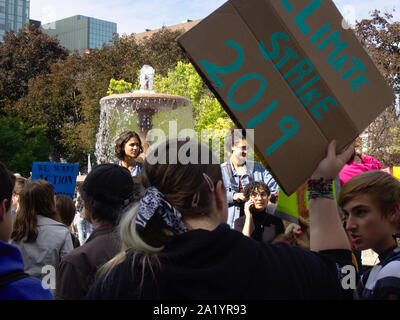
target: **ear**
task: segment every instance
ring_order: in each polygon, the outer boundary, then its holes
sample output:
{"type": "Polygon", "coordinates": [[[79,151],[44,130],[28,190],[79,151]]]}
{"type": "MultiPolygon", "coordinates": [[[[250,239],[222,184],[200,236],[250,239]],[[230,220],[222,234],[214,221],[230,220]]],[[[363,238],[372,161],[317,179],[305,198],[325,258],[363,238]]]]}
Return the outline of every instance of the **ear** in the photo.
{"type": "Polygon", "coordinates": [[[215,195],[216,205],[217,209],[221,210],[223,208],[224,202],[226,202],[225,196],[226,198],[226,193],[223,187],[223,184],[221,180],[219,180],[216,185],[214,193],[215,195]]]}
{"type": "Polygon", "coordinates": [[[392,210],[389,213],[389,221],[393,224],[398,227],[400,226],[400,203],[398,203],[394,205],[392,210]]]}
{"type": "Polygon", "coordinates": [[[6,207],[7,199],[3,199],[0,203],[0,221],[1,223],[4,219],[5,215],[7,212],[6,207]]]}

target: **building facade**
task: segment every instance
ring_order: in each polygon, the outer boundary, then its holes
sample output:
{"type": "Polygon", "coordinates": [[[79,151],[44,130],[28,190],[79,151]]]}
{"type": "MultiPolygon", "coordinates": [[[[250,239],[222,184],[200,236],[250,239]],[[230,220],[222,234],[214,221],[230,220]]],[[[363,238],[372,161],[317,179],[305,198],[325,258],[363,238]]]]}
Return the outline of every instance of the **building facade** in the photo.
{"type": "Polygon", "coordinates": [[[169,26],[164,26],[161,28],[153,30],[146,29],[146,32],[139,33],[130,35],[137,41],[140,42],[147,38],[149,38],[154,34],[164,29],[168,29],[170,31],[178,31],[186,32],[192,28],[196,25],[202,20],[200,18],[199,20],[191,21],[193,20],[188,20],[180,24],[169,26]]]}
{"type": "Polygon", "coordinates": [[[0,0],[0,41],[2,41],[6,31],[13,30],[17,33],[20,28],[23,28],[25,24],[29,23],[30,11],[30,0],[0,0]]]}
{"type": "Polygon", "coordinates": [[[78,15],[42,25],[43,32],[60,40],[60,44],[71,51],[78,50],[79,54],[83,55],[87,50],[94,49],[100,49],[103,44],[112,44],[113,35],[117,32],[117,23],[106,21],[81,15],[78,15]]]}

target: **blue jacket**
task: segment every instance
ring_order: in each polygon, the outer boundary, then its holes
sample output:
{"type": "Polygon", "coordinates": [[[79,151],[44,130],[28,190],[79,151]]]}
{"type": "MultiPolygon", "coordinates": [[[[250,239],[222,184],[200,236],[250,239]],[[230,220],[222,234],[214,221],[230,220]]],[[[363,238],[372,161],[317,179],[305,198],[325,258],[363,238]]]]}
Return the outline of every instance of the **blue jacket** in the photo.
{"type": "MultiPolygon", "coordinates": [[[[132,168],[131,172],[131,176],[137,176],[141,173],[142,167],[142,163],[138,161],[135,161],[134,167],[132,168]]],[[[120,161],[119,160],[118,165],[122,166],[122,161],[120,161]]]]}
{"type": "MultiPolygon", "coordinates": [[[[240,207],[233,200],[233,194],[239,192],[239,177],[234,167],[229,159],[229,161],[221,164],[222,175],[224,184],[226,188],[228,205],[228,219],[227,223],[234,229],[234,222],[240,215],[240,207]]],[[[260,163],[252,161],[246,161],[246,173],[242,177],[242,186],[244,187],[251,181],[263,181],[269,188],[272,193],[279,193],[279,186],[274,179],[270,173],[260,163]]]]}
{"type": "MultiPolygon", "coordinates": [[[[0,289],[0,300],[55,300],[49,289],[42,288],[42,283],[39,279],[31,277],[27,277],[8,284],[4,289],[0,289]]],[[[3,241],[0,241],[0,276],[10,272],[19,270],[24,271],[24,265],[21,254],[18,248],[3,241]]]]}

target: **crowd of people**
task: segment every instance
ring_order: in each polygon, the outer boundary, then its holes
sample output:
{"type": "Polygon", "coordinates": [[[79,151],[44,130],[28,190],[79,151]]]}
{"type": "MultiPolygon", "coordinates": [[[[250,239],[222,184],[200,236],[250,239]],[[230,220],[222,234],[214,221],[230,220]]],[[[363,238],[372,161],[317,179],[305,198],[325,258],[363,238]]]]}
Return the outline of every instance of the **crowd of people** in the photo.
{"type": "Polygon", "coordinates": [[[165,299],[235,300],[246,299],[400,299],[400,182],[389,174],[378,170],[379,166],[372,157],[359,155],[360,162],[355,162],[356,148],[354,143],[337,155],[335,140],[330,143],[326,155],[307,182],[310,222],[300,217],[297,224],[285,220],[275,213],[280,189],[270,173],[260,163],[247,160],[247,139],[244,130],[233,130],[226,144],[232,156],[220,166],[207,146],[194,140],[170,140],[153,147],[166,153],[167,163],[147,161],[139,134],[132,131],[123,132],[116,141],[115,150],[119,163],[98,165],[89,173],[78,191],[77,199],[56,195],[52,184],[43,180],[30,181],[12,173],[0,161],[0,299],[58,299],[62,300],[165,299]],[[372,248],[379,256],[379,263],[363,273],[360,251],[372,248]],[[196,151],[194,163],[168,162],[176,154],[196,151]],[[341,220],[331,182],[340,176],[341,188],[337,201],[344,216],[341,220]],[[54,286],[44,287],[49,265],[54,269],[54,286]],[[345,284],[348,267],[354,268],[354,287],[345,284]],[[203,154],[209,154],[209,163],[201,162],[203,154]]]}

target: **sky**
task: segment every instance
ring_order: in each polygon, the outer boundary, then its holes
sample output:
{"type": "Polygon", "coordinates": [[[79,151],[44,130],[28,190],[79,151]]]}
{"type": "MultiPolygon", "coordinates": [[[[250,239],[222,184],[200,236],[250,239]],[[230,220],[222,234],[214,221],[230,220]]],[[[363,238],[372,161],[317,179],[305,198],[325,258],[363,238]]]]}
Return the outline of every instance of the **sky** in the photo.
{"type": "MultiPolygon", "coordinates": [[[[179,24],[189,19],[192,20],[203,19],[227,1],[225,0],[67,0],[69,1],[30,0],[30,19],[39,20],[44,24],[72,16],[77,15],[82,15],[92,17],[117,23],[117,31],[120,35],[143,32],[147,29],[157,29],[163,26],[169,26],[179,24]]],[[[397,0],[334,0],[334,2],[345,18],[352,24],[356,20],[370,17],[369,11],[377,9],[383,12],[395,9],[394,16],[394,21],[400,21],[400,2],[397,0]]]]}

